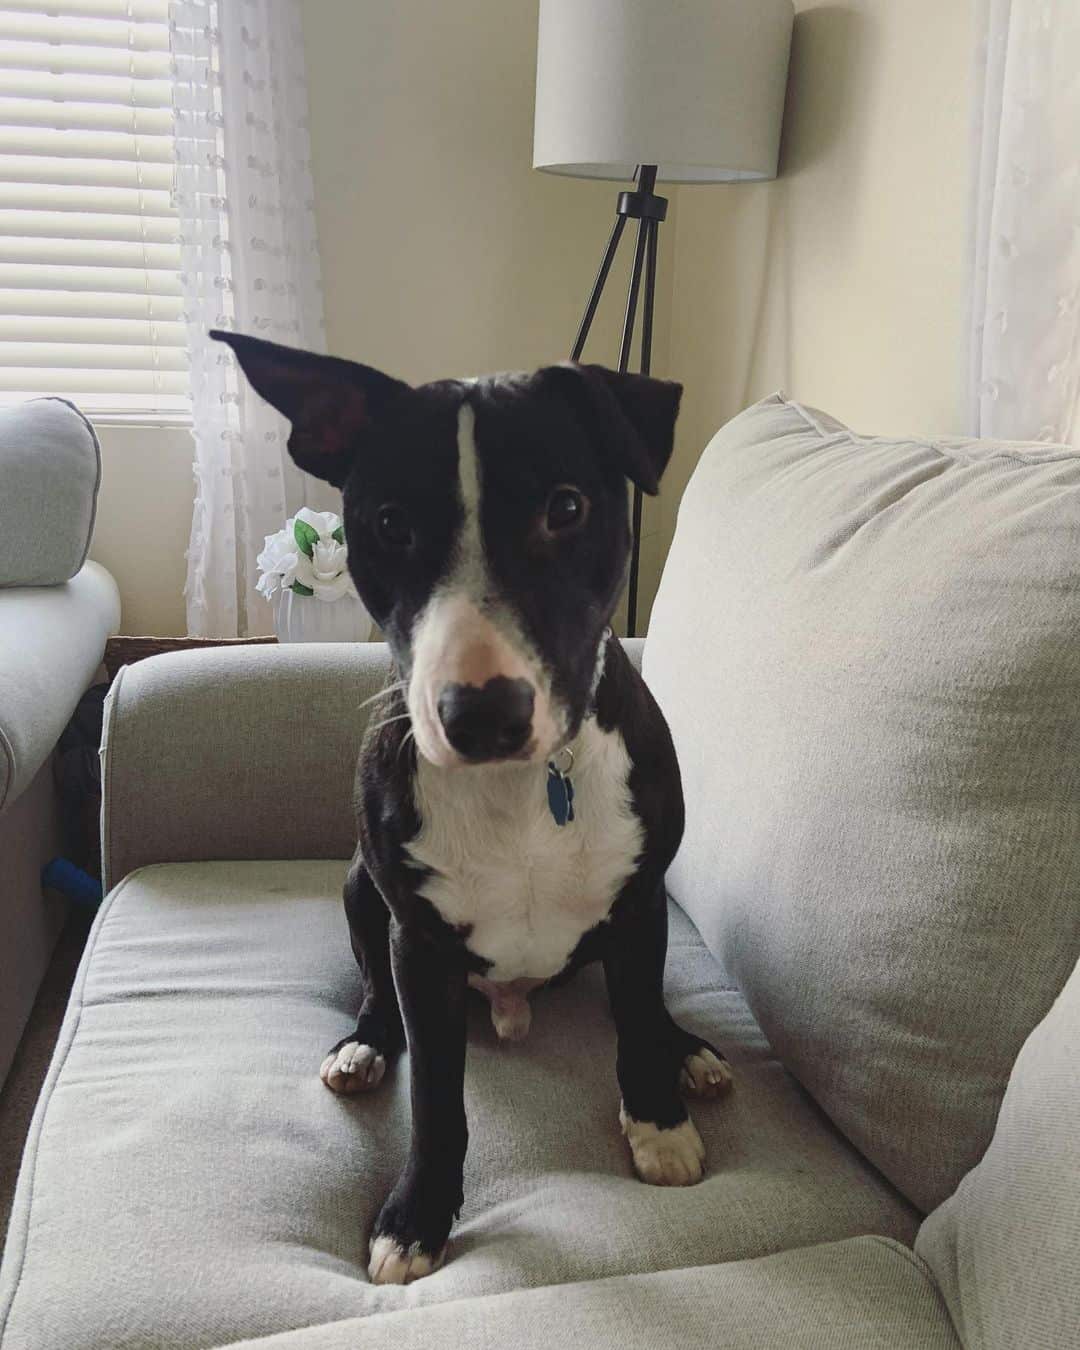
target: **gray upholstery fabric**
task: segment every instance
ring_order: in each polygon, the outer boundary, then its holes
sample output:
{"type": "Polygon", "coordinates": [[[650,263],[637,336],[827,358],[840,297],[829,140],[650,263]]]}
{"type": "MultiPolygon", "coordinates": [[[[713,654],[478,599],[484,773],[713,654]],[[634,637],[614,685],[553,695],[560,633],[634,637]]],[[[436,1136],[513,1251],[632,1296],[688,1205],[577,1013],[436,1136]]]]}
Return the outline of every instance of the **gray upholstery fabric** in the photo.
{"type": "Polygon", "coordinates": [[[1080,969],[1076,968],[1049,1014],[1024,1045],[1013,1071],[990,1146],[978,1166],[962,1180],[956,1193],[926,1219],[918,1239],[918,1250],[933,1269],[967,1350],[1070,1350],[1080,1343],[1080,969]]]}
{"type": "Polygon", "coordinates": [[[110,573],[90,561],[68,582],[55,586],[0,589],[0,810],[14,801],[40,770],[101,662],[107,637],[116,630],[120,617],[119,593],[110,573]]]}
{"type": "Polygon", "coordinates": [[[910,1251],[881,1238],[866,1237],[778,1254],[756,1260],[534,1290],[379,1315],[242,1342],[242,1350],[420,1350],[549,1350],[556,1345],[572,1345],[577,1350],[826,1350],[960,1350],[960,1343],[934,1286],[910,1251]]]}
{"type": "Polygon", "coordinates": [[[42,889],[41,872],[46,863],[63,852],[63,835],[51,757],[42,765],[34,779],[7,810],[0,813],[0,1085],[7,1074],[67,912],[66,901],[42,889]]]}
{"type": "Polygon", "coordinates": [[[1062,986],[1080,951],[1080,453],[1064,447],[863,438],[776,395],[735,418],[710,444],[685,495],[645,649],[645,674],[673,726],[688,800],[687,838],[669,878],[672,891],[737,980],[775,1049],[850,1139],[924,1210],[943,1200],[986,1148],[1013,1059],[1062,986]]]}
{"type": "Polygon", "coordinates": [[[0,586],[30,586],[49,585],[70,580],[84,565],[92,537],[100,475],[100,451],[93,427],[75,407],[60,398],[46,398],[0,410],[0,586]]]}
{"type": "MultiPolygon", "coordinates": [[[[377,694],[389,677],[390,660],[385,643],[246,646],[156,656],[123,670],[111,689],[105,721],[104,768],[108,787],[103,825],[103,859],[109,886],[116,884],[131,870],[151,862],[234,858],[341,857],[351,855],[356,842],[352,795],[355,760],[367,718],[379,716],[377,694]],[[277,790],[285,775],[293,786],[289,793],[277,790]]],[[[624,644],[632,662],[640,669],[642,640],[629,640],[624,644]]]]}
{"type": "Polygon", "coordinates": [[[376,696],[389,677],[390,663],[385,644],[338,644],[235,647],[160,655],[123,669],[111,689],[105,715],[103,770],[106,789],[102,849],[107,885],[114,886],[130,871],[151,862],[240,858],[350,857],[356,844],[352,797],[355,763],[365,724],[380,706],[376,696]]]}
{"type": "MultiPolygon", "coordinates": [[[[695,1188],[660,1190],[636,1181],[618,1127],[613,1034],[598,969],[535,999],[533,1031],[519,1047],[497,1042],[479,995],[471,1023],[466,1086],[471,1133],[465,1205],[444,1270],[407,1288],[371,1286],[364,1272],[369,1227],[405,1155],[408,1076],[400,1066],[369,1099],[336,1099],[316,1076],[323,1051],[351,1027],[357,988],[339,895],[343,863],[288,861],[157,865],[128,875],[100,914],[32,1129],[0,1279],[0,1326],[8,1318],[2,1350],[189,1350],[317,1323],[477,1295],[730,1260],[871,1232],[912,1241],[918,1217],[840,1137],[774,1058],[746,1009],[683,916],[676,915],[668,979],[672,1012],[729,1050],[739,1079],[730,1099],[692,1108],[710,1154],[707,1178],[695,1188]]],[[[285,766],[266,791],[292,793],[285,766]]],[[[237,809],[212,787],[220,809],[237,809]]]]}
{"type": "Polygon", "coordinates": [[[644,639],[638,638],[622,638],[622,644],[632,664],[639,672],[642,668],[644,647],[644,639]]]}

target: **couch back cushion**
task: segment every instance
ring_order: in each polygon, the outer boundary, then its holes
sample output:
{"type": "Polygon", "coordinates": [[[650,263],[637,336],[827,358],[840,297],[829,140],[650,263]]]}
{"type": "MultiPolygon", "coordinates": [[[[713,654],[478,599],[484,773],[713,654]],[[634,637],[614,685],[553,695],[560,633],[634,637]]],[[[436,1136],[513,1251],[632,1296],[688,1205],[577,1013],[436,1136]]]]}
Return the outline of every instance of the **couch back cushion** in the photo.
{"type": "Polygon", "coordinates": [[[781,1057],[849,1138],[918,1206],[927,1211],[950,1194],[987,1145],[1015,1055],[1062,987],[1080,952],[1080,457],[1063,446],[865,438],[776,394],[746,411],[717,433],[687,489],[645,648],[644,672],[671,724],[682,767],[688,809],[685,841],[669,876],[671,891],[734,976],[781,1057]]]}
{"type": "Polygon", "coordinates": [[[0,410],[0,586],[36,586],[63,583],[78,573],[86,558],[92,537],[100,475],[100,454],[97,438],[89,422],[74,406],[59,398],[42,398],[0,410]]]}
{"type": "Polygon", "coordinates": [[[964,1345],[982,1350],[1009,1350],[1013,1347],[1066,1347],[1080,1343],[1080,1032],[1080,967],[1076,968],[1049,1014],[1025,1043],[1013,1071],[990,1146],[980,1163],[962,1180],[957,1191],[924,1222],[916,1249],[932,1268],[964,1345]]]}

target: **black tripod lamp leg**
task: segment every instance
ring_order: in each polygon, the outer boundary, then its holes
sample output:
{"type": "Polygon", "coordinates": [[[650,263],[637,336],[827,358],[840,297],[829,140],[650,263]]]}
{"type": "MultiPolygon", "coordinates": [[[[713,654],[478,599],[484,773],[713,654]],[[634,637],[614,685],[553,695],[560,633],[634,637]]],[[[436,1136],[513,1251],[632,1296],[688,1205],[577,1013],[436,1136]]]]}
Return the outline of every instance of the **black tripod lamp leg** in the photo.
{"type": "MultiPolygon", "coordinates": [[[[642,373],[648,374],[651,354],[652,315],[655,290],[655,254],[656,222],[643,217],[639,222],[637,242],[625,317],[619,367],[620,371],[627,371],[643,265],[646,273],[645,299],[642,332],[642,373]]],[[[643,501],[641,491],[636,485],[633,489],[631,551],[627,596],[627,636],[636,637],[640,558],[642,507],[643,501]]]]}
{"type": "Polygon", "coordinates": [[[648,221],[641,219],[638,226],[638,232],[625,312],[618,370],[623,374],[628,370],[631,347],[648,233],[648,221]]]}
{"type": "Polygon", "coordinates": [[[616,219],[572,350],[571,360],[575,362],[579,360],[586,341],[626,223],[626,217],[619,215],[616,219]]]}
{"type": "Polygon", "coordinates": [[[651,353],[657,258],[657,250],[659,221],[649,219],[647,236],[644,303],[641,345],[641,373],[649,376],[651,369],[651,353]]]}
{"type": "Polygon", "coordinates": [[[635,485],[632,491],[632,543],[627,594],[627,637],[636,637],[641,533],[643,496],[640,488],[635,485]]]}
{"type": "MultiPolygon", "coordinates": [[[[624,373],[628,370],[643,272],[645,285],[641,340],[641,372],[650,374],[657,257],[658,226],[666,213],[667,201],[655,195],[656,165],[639,165],[636,175],[637,191],[620,194],[617,216],[572,349],[571,360],[579,361],[586,342],[628,218],[638,219],[638,231],[624,317],[618,369],[624,373]]],[[[627,634],[632,637],[636,635],[643,498],[640,489],[635,486],[633,491],[631,552],[627,598],[627,634]]]]}

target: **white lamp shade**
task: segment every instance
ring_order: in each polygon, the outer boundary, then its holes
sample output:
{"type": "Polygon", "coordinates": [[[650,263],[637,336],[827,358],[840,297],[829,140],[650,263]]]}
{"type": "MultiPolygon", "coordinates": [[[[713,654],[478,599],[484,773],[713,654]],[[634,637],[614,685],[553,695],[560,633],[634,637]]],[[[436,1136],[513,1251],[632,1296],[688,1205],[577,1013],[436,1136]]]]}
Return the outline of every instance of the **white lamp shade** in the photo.
{"type": "Polygon", "coordinates": [[[639,164],[657,164],[659,179],[676,182],[713,182],[770,179],[776,175],[794,9],[791,0],[540,0],[533,167],[555,173],[605,179],[630,180],[639,164]]]}

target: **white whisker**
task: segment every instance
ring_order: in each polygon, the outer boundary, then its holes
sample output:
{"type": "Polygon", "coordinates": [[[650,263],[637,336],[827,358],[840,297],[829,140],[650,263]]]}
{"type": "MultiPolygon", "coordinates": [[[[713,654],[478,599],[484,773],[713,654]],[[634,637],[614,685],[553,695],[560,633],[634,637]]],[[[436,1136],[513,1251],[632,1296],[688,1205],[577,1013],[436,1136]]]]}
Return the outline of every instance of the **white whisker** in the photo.
{"type": "Polygon", "coordinates": [[[377,723],[369,725],[368,732],[373,733],[387,726],[405,720],[409,720],[410,714],[407,712],[387,718],[377,723]]]}
{"type": "Polygon", "coordinates": [[[400,691],[404,691],[406,687],[406,681],[402,680],[388,685],[360,703],[357,707],[358,711],[379,700],[400,691]]]}

